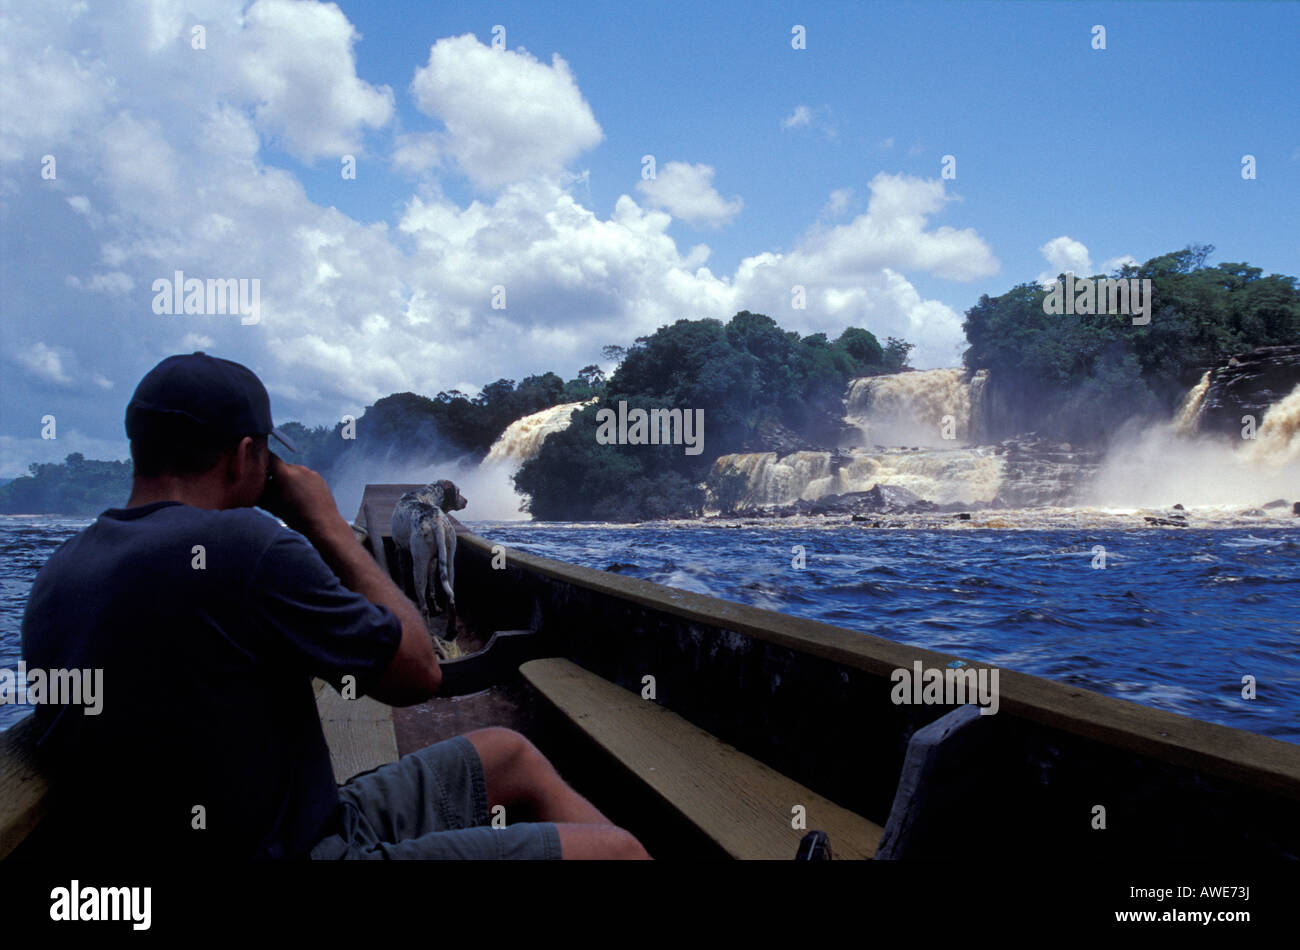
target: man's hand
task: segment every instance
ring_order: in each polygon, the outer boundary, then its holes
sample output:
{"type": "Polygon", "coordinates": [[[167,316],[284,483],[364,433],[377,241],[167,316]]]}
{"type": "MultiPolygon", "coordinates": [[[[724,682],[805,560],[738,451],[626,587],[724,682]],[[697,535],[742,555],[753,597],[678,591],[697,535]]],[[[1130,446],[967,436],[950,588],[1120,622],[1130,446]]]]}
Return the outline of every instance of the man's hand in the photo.
{"type": "Polygon", "coordinates": [[[268,482],[258,505],[281,519],[292,528],[313,541],[328,529],[337,527],[334,522],[342,520],[333,496],[325,480],[320,474],[306,466],[286,463],[272,451],[268,468],[268,482]]]}

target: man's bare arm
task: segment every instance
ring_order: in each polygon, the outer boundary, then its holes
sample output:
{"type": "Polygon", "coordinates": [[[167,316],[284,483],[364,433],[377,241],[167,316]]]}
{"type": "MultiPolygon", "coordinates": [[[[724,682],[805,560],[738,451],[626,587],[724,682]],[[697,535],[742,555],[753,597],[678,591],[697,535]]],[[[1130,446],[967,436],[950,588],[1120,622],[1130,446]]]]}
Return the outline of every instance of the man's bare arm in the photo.
{"type": "Polygon", "coordinates": [[[287,464],[272,453],[268,488],[259,505],[282,519],[292,528],[305,535],[344,586],[376,604],[389,607],[401,622],[402,636],[397,653],[369,693],[375,698],[392,706],[405,706],[425,701],[435,693],[441,682],[441,672],[425,625],[418,610],[359,543],[346,521],[341,517],[324,477],[307,467],[287,464]]]}

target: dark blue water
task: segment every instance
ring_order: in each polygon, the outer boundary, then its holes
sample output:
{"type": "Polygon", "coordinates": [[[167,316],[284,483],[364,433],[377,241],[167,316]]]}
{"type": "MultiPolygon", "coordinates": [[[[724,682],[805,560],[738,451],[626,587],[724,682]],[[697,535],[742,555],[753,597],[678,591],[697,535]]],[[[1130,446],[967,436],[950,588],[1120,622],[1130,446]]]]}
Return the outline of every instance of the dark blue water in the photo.
{"type": "MultiPolygon", "coordinates": [[[[809,618],[1042,676],[1151,706],[1293,742],[1300,742],[1300,533],[1293,529],[1178,531],[1019,530],[878,531],[847,526],[824,528],[659,525],[628,527],[479,523],[471,526],[483,535],[526,551],[809,618]],[[1240,696],[1245,674],[1257,679],[1257,699],[1240,696]],[[1093,547],[1106,546],[1106,569],[1093,569],[1093,547]],[[795,545],[804,547],[804,569],[792,567],[795,545]]],[[[55,547],[86,523],[58,519],[0,517],[0,666],[13,668],[19,657],[19,622],[32,577],[55,547]]],[[[0,705],[0,729],[28,711],[0,705]]]]}
{"type": "MultiPolygon", "coordinates": [[[[89,523],[88,519],[76,519],[47,516],[0,516],[0,668],[14,670],[21,656],[20,643],[20,624],[28,593],[37,572],[58,546],[89,523]]],[[[7,728],[30,712],[32,707],[0,704],[0,730],[7,728]]]]}

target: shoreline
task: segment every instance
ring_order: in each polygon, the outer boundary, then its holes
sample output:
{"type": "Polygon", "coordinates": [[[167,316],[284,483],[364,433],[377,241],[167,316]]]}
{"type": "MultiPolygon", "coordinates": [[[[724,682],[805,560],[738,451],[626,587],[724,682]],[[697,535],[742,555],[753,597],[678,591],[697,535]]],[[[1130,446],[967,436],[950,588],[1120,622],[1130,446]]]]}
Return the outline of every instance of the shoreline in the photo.
{"type": "MultiPolygon", "coordinates": [[[[696,518],[681,518],[630,522],[590,521],[546,521],[530,519],[460,519],[468,526],[634,528],[651,526],[740,528],[759,527],[804,529],[859,528],[863,530],[1124,530],[1192,530],[1300,529],[1300,517],[1292,514],[1290,508],[1259,509],[1189,508],[1181,510],[1157,507],[1108,508],[1081,506],[1047,506],[1028,508],[977,508],[939,512],[886,511],[864,515],[844,512],[819,514],[771,515],[746,514],[726,516],[712,513],[696,518]]],[[[93,523],[99,515],[75,515],[56,513],[0,513],[0,518],[93,523]]]]}
{"type": "Polygon", "coordinates": [[[795,529],[799,530],[857,528],[866,531],[897,530],[980,530],[1003,531],[1034,530],[1118,530],[1122,531],[1183,530],[1300,529],[1300,518],[1281,508],[1257,515],[1216,509],[1121,508],[1046,507],[1015,509],[979,509],[957,512],[884,512],[867,516],[842,514],[771,516],[736,516],[708,515],[698,518],[629,522],[462,519],[467,526],[536,527],[571,527],[629,529],[657,526],[676,528],[694,527],[795,529]]]}

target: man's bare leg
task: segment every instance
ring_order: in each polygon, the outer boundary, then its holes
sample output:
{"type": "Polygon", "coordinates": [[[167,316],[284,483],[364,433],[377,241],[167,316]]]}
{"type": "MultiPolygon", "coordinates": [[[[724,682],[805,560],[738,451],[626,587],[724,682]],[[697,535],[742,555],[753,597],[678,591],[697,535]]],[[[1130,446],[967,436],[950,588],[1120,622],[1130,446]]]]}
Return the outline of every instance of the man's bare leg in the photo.
{"type": "Polygon", "coordinates": [[[467,733],[466,738],[475,746],[483,765],[489,804],[505,806],[507,822],[551,822],[558,826],[564,858],[646,858],[650,857],[631,834],[615,826],[592,804],[563,781],[553,766],[528,738],[513,730],[494,727],[467,733]]]}
{"type": "Polygon", "coordinates": [[[613,825],[603,824],[556,824],[561,842],[561,851],[563,860],[651,860],[650,856],[632,834],[613,825]]]}

